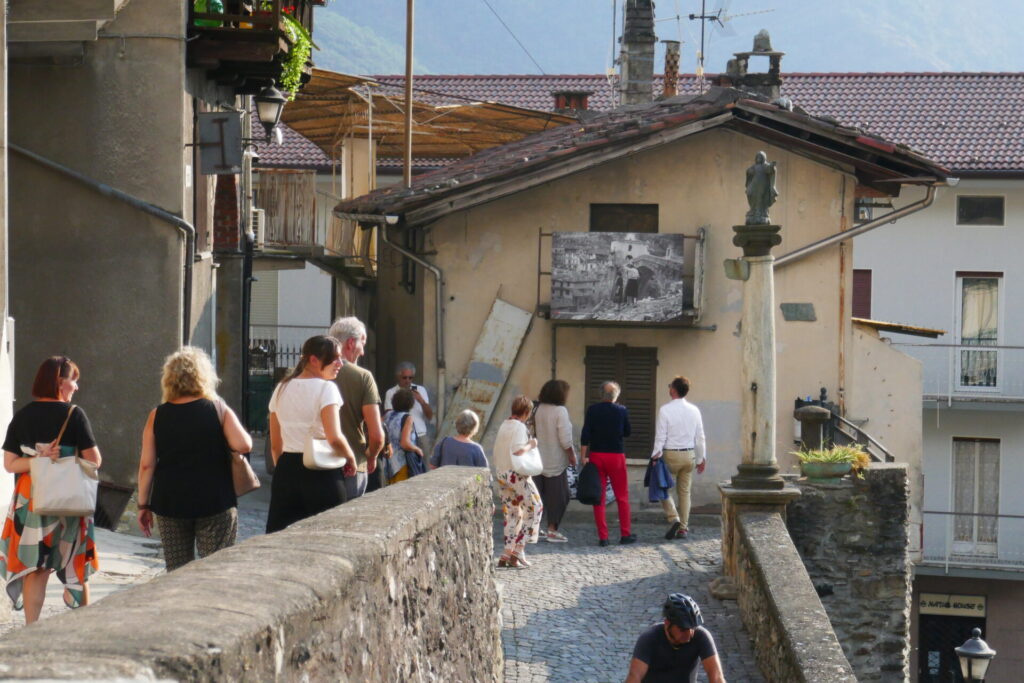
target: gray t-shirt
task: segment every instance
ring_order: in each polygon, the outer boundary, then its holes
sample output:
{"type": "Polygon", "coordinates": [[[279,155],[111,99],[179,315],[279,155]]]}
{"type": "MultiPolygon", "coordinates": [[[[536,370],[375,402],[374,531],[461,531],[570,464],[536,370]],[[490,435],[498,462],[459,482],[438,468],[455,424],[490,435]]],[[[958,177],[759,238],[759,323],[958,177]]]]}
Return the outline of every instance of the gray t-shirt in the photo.
{"type": "Polygon", "coordinates": [[[436,444],[429,463],[436,467],[451,465],[484,467],[488,466],[483,449],[479,444],[472,442],[466,443],[450,437],[446,437],[436,444]]]}
{"type": "Polygon", "coordinates": [[[702,625],[696,628],[692,639],[683,645],[675,646],[670,643],[664,631],[664,623],[659,623],[652,626],[639,637],[634,648],[633,656],[648,665],[648,671],[643,679],[643,683],[665,683],[683,681],[696,682],[699,665],[703,660],[718,654],[711,634],[702,625]]]}

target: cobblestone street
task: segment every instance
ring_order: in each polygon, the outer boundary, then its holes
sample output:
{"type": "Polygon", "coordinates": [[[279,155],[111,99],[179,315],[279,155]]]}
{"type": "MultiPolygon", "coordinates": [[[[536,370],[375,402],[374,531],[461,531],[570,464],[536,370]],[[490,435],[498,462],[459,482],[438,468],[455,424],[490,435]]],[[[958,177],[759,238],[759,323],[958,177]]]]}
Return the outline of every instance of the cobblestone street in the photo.
{"type": "MultiPolygon", "coordinates": [[[[701,606],[707,627],[714,635],[726,678],[730,683],[764,681],[758,672],[749,638],[743,628],[736,602],[715,600],[707,590],[708,583],[720,573],[720,534],[718,526],[695,526],[687,541],[666,541],[662,524],[634,523],[633,529],[640,541],[633,545],[598,547],[593,523],[580,520],[562,525],[571,542],[564,544],[540,543],[528,547],[527,556],[533,567],[527,570],[499,569],[497,575],[502,593],[503,639],[506,683],[538,683],[542,681],[581,683],[624,681],[637,635],[646,627],[661,620],[660,607],[669,592],[688,592],[701,606]]],[[[495,530],[496,552],[501,548],[501,519],[498,515],[495,530]]],[[[706,680],[701,668],[699,680],[706,680]]]]}

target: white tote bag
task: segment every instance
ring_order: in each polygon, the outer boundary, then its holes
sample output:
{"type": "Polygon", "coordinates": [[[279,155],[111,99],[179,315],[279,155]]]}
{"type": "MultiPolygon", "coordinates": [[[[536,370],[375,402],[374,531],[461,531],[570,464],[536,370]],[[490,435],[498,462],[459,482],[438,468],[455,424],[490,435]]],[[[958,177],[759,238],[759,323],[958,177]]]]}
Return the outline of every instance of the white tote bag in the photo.
{"type": "Polygon", "coordinates": [[[328,470],[341,468],[346,464],[347,460],[337,454],[327,440],[313,437],[312,434],[307,434],[303,448],[303,464],[305,468],[312,470],[328,470]]]}
{"type": "Polygon", "coordinates": [[[96,508],[98,481],[98,468],[96,464],[79,457],[62,457],[54,461],[47,457],[34,457],[30,463],[32,484],[31,502],[33,512],[40,515],[55,516],[92,516],[96,508]]]}
{"type": "Polygon", "coordinates": [[[60,450],[60,441],[76,406],[72,405],[56,438],[49,444],[36,444],[35,457],[30,461],[31,491],[31,510],[37,514],[51,516],[92,516],[96,508],[98,481],[98,465],[77,456],[58,457],[54,461],[49,454],[60,450]]]}
{"type": "Polygon", "coordinates": [[[512,453],[511,457],[513,471],[524,476],[535,476],[540,475],[543,471],[543,465],[540,454],[537,448],[533,448],[519,455],[512,453]]]}

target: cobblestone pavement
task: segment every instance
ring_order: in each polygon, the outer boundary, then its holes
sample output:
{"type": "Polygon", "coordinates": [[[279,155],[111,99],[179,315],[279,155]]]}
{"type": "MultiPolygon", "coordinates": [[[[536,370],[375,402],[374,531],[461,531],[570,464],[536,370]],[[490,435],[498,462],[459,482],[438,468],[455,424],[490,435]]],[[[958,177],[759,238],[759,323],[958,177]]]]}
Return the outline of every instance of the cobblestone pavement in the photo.
{"type": "MultiPolygon", "coordinates": [[[[713,599],[706,587],[721,571],[719,527],[696,526],[686,541],[665,541],[663,525],[646,523],[632,525],[640,540],[636,545],[598,547],[593,524],[574,521],[561,527],[571,541],[566,544],[539,543],[526,549],[532,567],[526,570],[500,569],[496,571],[501,592],[506,683],[538,683],[542,681],[573,683],[624,681],[636,639],[644,628],[661,620],[660,609],[668,593],[678,591],[690,594],[702,608],[707,628],[714,634],[726,677],[729,682],[761,682],[748,634],[743,628],[736,602],[713,599]]],[[[502,547],[500,515],[495,526],[496,552],[502,547]]],[[[699,680],[706,680],[701,667],[699,680]]]]}

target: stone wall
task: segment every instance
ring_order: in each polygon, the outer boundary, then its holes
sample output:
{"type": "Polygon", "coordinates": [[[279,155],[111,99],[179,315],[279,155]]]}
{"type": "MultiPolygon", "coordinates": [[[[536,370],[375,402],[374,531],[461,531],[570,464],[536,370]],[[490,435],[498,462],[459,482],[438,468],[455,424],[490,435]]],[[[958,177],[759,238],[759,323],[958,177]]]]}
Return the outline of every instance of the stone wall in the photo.
{"type": "Polygon", "coordinates": [[[853,672],[838,643],[827,615],[793,545],[780,513],[742,512],[737,515],[735,552],[737,597],[744,623],[754,644],[759,668],[768,681],[782,683],[857,683],[853,672]]]}
{"type": "Polygon", "coordinates": [[[906,463],[873,464],[865,471],[863,479],[846,478],[835,484],[816,484],[802,480],[798,482],[802,495],[788,506],[787,522],[790,533],[825,608],[838,638],[860,681],[905,681],[909,675],[909,626],[911,603],[911,565],[908,552],[909,493],[906,463]]]}
{"type": "Polygon", "coordinates": [[[367,496],[276,533],[252,539],[141,586],[112,595],[91,607],[51,618],[0,641],[0,679],[101,679],[126,678],[201,681],[243,680],[416,681],[499,681],[502,668],[498,598],[493,579],[492,504],[488,473],[472,468],[447,467],[367,496]]]}

